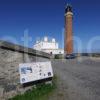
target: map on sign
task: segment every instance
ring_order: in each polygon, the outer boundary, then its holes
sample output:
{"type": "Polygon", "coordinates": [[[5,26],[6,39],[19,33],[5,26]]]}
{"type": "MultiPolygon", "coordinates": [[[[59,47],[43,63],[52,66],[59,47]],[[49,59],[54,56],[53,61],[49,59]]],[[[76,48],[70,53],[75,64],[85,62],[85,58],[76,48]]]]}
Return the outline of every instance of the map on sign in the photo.
{"type": "Polygon", "coordinates": [[[32,82],[44,79],[51,78],[53,77],[53,72],[51,64],[51,62],[35,62],[33,63],[27,63],[19,64],[19,68],[20,78],[20,83],[22,84],[30,82],[32,82]]]}

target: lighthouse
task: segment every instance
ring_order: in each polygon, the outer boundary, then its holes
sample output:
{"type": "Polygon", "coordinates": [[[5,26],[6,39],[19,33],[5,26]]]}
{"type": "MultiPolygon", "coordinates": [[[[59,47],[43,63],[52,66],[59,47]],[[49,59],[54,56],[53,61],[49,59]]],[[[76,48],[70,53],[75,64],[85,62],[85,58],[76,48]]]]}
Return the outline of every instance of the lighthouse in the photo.
{"type": "Polygon", "coordinates": [[[65,36],[64,43],[64,52],[67,57],[68,54],[68,56],[73,54],[73,15],[72,6],[68,4],[67,5],[65,9],[65,34],[64,38],[65,36]]]}

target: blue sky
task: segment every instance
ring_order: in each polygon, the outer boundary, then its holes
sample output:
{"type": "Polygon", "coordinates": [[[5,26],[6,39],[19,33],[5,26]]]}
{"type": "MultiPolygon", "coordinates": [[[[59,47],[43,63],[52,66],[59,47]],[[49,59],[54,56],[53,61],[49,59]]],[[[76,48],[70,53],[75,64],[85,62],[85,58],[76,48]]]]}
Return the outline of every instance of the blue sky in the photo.
{"type": "MultiPolygon", "coordinates": [[[[32,39],[31,40],[27,46],[32,47],[37,37],[40,37],[47,36],[56,38],[59,43],[61,48],[63,47],[63,33],[62,35],[64,28],[64,13],[65,5],[68,3],[72,4],[73,8],[74,17],[73,18],[73,34],[81,40],[82,44],[82,52],[86,52],[87,46],[91,40],[95,37],[99,37],[100,35],[100,5],[99,7],[100,1],[98,0],[0,0],[0,39],[7,40],[22,45],[24,45],[22,38],[23,37],[25,32],[23,31],[27,30],[29,32],[27,32],[32,39]]],[[[93,46],[93,51],[96,52],[100,50],[100,48],[99,44],[100,40],[94,42],[92,48],[93,46]]],[[[77,50],[77,44],[78,43],[74,42],[74,48],[76,52],[77,50]]]]}

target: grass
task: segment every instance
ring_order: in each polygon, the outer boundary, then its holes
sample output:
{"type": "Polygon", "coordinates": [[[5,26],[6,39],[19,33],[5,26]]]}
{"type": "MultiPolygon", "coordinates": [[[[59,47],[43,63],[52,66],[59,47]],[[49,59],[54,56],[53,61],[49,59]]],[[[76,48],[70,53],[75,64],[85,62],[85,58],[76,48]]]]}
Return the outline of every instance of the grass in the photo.
{"type": "Polygon", "coordinates": [[[18,95],[8,100],[48,100],[49,95],[55,90],[56,86],[55,81],[56,83],[56,77],[54,77],[52,86],[51,84],[46,84],[42,83],[37,85],[37,88],[34,88],[30,91],[26,92],[22,95],[18,95]]]}

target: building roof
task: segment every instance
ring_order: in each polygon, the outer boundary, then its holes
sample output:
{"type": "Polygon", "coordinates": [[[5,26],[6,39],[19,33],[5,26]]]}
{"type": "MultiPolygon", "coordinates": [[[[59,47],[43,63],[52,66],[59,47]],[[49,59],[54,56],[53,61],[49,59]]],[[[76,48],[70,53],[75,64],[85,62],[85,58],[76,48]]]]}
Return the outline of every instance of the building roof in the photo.
{"type": "Polygon", "coordinates": [[[70,12],[72,12],[72,6],[69,4],[68,3],[65,9],[65,13],[70,12]]]}

